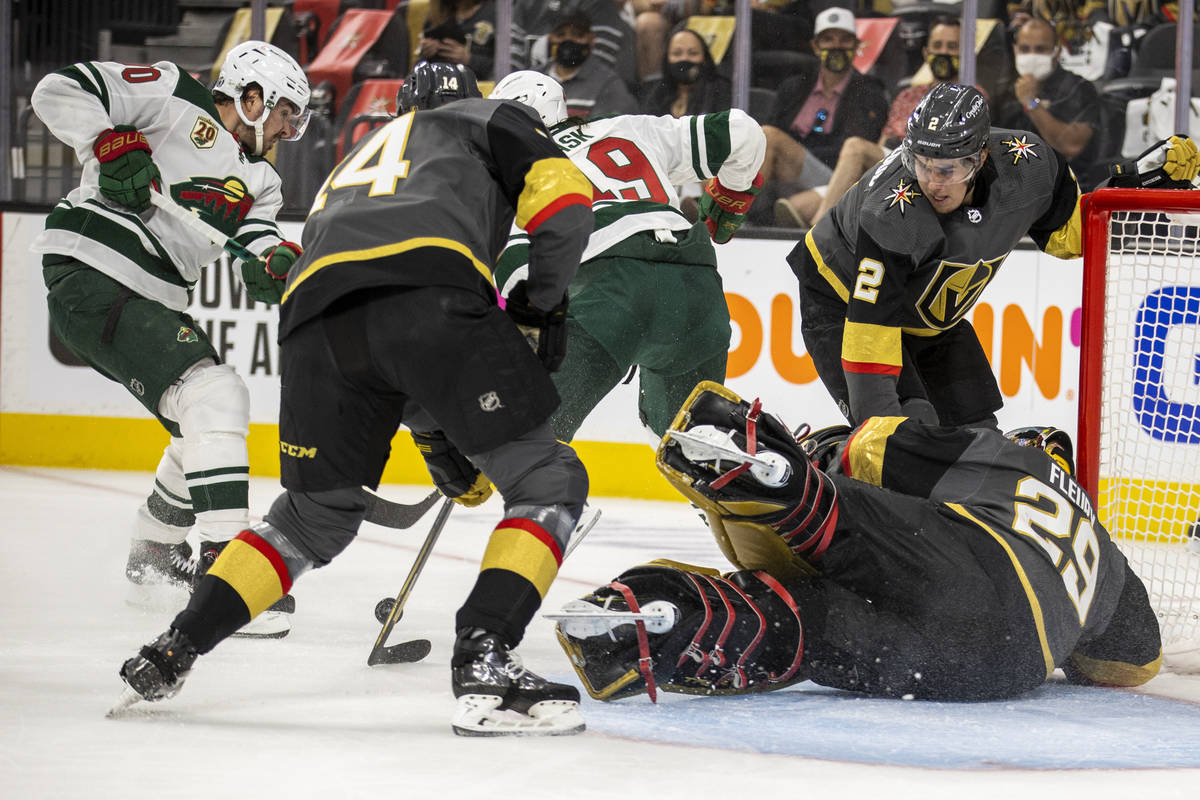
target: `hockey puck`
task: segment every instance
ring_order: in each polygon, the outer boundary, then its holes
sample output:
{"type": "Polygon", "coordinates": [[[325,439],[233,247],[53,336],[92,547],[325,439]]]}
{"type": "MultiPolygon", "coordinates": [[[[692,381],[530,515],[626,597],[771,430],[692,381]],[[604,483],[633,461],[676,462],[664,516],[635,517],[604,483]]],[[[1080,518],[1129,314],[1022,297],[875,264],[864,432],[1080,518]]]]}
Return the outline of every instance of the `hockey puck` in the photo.
{"type": "Polygon", "coordinates": [[[377,602],[374,611],[375,617],[380,624],[386,623],[395,604],[395,599],[391,597],[386,597],[377,602]]]}

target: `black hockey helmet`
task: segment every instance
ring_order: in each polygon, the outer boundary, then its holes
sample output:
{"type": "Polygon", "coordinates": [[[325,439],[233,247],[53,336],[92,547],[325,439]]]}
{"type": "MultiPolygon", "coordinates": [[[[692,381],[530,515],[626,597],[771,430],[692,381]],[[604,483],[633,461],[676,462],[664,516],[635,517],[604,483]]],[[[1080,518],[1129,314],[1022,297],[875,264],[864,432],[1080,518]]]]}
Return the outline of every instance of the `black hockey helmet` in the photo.
{"type": "Polygon", "coordinates": [[[1075,465],[1073,455],[1073,446],[1069,433],[1054,427],[1031,426],[1014,429],[1005,433],[1005,437],[1016,444],[1040,449],[1056,461],[1071,476],[1075,476],[1075,465]]]}
{"type": "Polygon", "coordinates": [[[460,64],[420,61],[414,67],[398,91],[396,100],[397,116],[415,109],[429,110],[456,100],[471,97],[482,97],[475,74],[470,68],[460,64]]]}
{"type": "Polygon", "coordinates": [[[987,102],[981,92],[971,86],[943,83],[936,86],[925,95],[909,118],[902,147],[902,157],[905,167],[915,175],[918,160],[957,160],[961,167],[956,174],[966,175],[961,180],[971,177],[982,161],[982,152],[986,146],[990,130],[990,116],[987,102]]]}
{"type": "Polygon", "coordinates": [[[798,442],[811,461],[819,468],[823,470],[830,466],[835,454],[836,449],[848,439],[852,429],[846,425],[834,425],[807,433],[799,437],[798,442]]]}

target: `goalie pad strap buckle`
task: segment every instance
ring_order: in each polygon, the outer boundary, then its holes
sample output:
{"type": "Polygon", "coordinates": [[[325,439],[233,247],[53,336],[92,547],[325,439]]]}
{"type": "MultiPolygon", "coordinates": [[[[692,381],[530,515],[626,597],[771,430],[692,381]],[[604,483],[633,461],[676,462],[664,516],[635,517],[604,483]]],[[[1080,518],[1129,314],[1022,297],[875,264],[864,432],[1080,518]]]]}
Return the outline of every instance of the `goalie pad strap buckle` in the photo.
{"type": "MultiPolygon", "coordinates": [[[[654,679],[649,647],[648,638],[644,621],[638,619],[635,623],[639,652],[638,667],[646,683],[646,690],[651,702],[657,703],[657,687],[654,679]]],[[[631,589],[626,585],[617,581],[613,581],[608,585],[621,593],[625,599],[629,610],[634,613],[640,613],[640,607],[631,589]]]]}
{"type": "Polygon", "coordinates": [[[690,658],[701,663],[701,671],[707,665],[708,655],[699,649],[699,642],[712,622],[713,617],[712,608],[695,574],[687,572],[686,576],[693,584],[704,606],[704,618],[692,640],[677,659],[676,668],[680,668],[690,658]]]}

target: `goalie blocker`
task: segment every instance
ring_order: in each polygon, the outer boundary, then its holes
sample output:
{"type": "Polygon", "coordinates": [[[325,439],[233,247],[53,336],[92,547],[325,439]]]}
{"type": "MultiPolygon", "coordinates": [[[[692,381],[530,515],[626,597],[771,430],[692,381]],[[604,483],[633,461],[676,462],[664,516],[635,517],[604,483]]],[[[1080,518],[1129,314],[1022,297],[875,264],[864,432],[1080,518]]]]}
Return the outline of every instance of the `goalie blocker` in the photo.
{"type": "Polygon", "coordinates": [[[662,691],[719,695],[774,690],[807,678],[821,685],[881,696],[958,701],[1004,699],[1036,688],[1058,667],[1073,683],[1138,686],[1156,675],[1161,661],[1158,626],[1144,587],[1094,516],[1092,504],[1073,479],[1070,458],[1050,458],[1045,447],[1060,447],[1064,433],[1030,437],[1026,428],[1007,437],[993,430],[933,427],[905,418],[871,418],[854,431],[828,429],[794,439],[779,420],[720,385],[704,382],[694,391],[658,448],[659,467],[673,484],[704,509],[723,552],[744,569],[729,573],[665,561],[634,567],[554,615],[559,639],[589,694],[602,701],[662,691]]]}

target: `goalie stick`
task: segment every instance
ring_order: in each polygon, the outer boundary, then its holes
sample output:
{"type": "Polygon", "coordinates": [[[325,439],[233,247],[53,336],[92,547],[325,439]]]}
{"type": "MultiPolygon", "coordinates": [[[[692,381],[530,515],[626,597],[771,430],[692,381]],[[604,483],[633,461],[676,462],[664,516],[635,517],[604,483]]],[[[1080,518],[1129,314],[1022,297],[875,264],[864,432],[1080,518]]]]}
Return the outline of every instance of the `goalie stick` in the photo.
{"type": "Polygon", "coordinates": [[[431,642],[426,639],[417,639],[391,646],[385,646],[387,638],[403,614],[404,606],[418,577],[422,571],[454,505],[454,501],[446,497],[428,534],[419,551],[412,566],[368,657],[367,662],[370,667],[381,664],[410,663],[423,659],[431,651],[431,642]]]}
{"type": "Polygon", "coordinates": [[[212,243],[220,246],[235,258],[242,261],[253,261],[259,258],[246,248],[216,228],[203,221],[196,212],[186,209],[158,191],[150,190],[151,204],[191,229],[212,243]]]}

